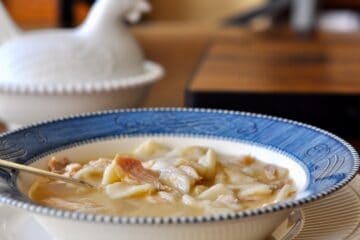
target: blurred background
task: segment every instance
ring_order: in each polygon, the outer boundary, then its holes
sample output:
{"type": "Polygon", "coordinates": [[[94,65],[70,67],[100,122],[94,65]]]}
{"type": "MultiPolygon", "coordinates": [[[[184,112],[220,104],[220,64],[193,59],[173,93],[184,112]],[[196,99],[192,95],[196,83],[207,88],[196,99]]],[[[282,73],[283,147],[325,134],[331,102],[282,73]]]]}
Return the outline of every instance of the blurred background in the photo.
{"type": "MultiPolygon", "coordinates": [[[[95,1],[91,0],[14,0],[4,0],[4,2],[14,20],[20,25],[25,28],[31,28],[52,27],[61,26],[64,22],[69,25],[69,18],[74,26],[81,23],[86,15],[90,5],[95,1]]],[[[263,4],[265,0],[227,0],[222,2],[214,0],[189,0],[177,1],[155,0],[150,0],[154,10],[146,16],[146,21],[188,21],[217,22],[231,15],[263,4]]]]}
{"type": "MultiPolygon", "coordinates": [[[[302,1],[290,0],[227,0],[223,1],[209,0],[185,0],[179,1],[149,0],[153,7],[153,11],[145,16],[145,21],[177,21],[198,22],[218,24],[230,17],[243,14],[248,16],[248,12],[255,11],[265,5],[274,6],[268,7],[268,11],[274,11],[271,14],[285,13],[290,4],[291,6],[304,14],[313,14],[311,8],[319,9],[319,14],[331,10],[347,10],[358,11],[360,8],[360,2],[356,0],[306,0],[302,1]]],[[[27,29],[49,27],[53,27],[67,25],[77,25],[82,22],[87,13],[90,5],[95,1],[93,0],[3,0],[10,14],[19,25],[27,29]]],[[[266,15],[266,11],[261,13],[266,15]]],[[[293,9],[293,12],[297,11],[293,9]]]]}
{"type": "MultiPolygon", "coordinates": [[[[159,0],[150,0],[152,11],[144,15],[140,23],[129,27],[143,49],[146,57],[163,64],[167,75],[152,87],[142,107],[176,106],[220,108],[263,113],[289,118],[317,125],[353,139],[360,138],[360,129],[358,125],[360,118],[360,0],[183,0],[179,1],[159,0]]],[[[2,0],[10,15],[21,28],[28,30],[46,28],[64,27],[68,28],[79,25],[85,17],[94,0],[2,0]]]]}

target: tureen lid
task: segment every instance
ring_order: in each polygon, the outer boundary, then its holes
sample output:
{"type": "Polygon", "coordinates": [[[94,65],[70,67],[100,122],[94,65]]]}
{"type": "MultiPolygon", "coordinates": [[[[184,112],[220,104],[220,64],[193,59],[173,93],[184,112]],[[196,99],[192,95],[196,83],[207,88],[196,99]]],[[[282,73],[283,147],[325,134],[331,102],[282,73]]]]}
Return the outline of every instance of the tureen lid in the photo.
{"type": "Polygon", "coordinates": [[[49,31],[49,35],[45,33],[37,34],[33,34],[11,41],[0,48],[0,67],[1,65],[0,78],[0,82],[17,83],[29,83],[33,84],[44,83],[51,83],[92,82],[115,79],[119,79],[143,73],[143,58],[139,47],[134,43],[129,41],[126,43],[107,46],[100,42],[93,41],[79,38],[66,33],[59,34],[59,33],[52,34],[49,31]]]}
{"type": "Polygon", "coordinates": [[[145,61],[141,49],[135,40],[123,25],[118,20],[119,14],[129,14],[132,19],[136,20],[140,13],[146,9],[143,1],[129,1],[99,0],[95,5],[82,26],[73,30],[43,30],[21,34],[7,41],[0,46],[0,90],[14,92],[59,92],[79,91],[110,90],[115,87],[126,87],[157,79],[162,75],[162,69],[159,65],[145,61]]]}

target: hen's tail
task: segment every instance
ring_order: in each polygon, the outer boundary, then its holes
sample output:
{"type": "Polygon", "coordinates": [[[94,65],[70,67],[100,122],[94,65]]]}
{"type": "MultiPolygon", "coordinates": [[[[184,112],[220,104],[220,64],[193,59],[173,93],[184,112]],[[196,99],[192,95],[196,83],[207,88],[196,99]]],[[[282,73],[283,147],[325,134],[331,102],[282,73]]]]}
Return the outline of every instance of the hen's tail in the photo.
{"type": "Polygon", "coordinates": [[[12,20],[8,14],[3,4],[0,0],[0,45],[7,41],[8,40],[17,36],[20,34],[20,30],[12,20]]]}

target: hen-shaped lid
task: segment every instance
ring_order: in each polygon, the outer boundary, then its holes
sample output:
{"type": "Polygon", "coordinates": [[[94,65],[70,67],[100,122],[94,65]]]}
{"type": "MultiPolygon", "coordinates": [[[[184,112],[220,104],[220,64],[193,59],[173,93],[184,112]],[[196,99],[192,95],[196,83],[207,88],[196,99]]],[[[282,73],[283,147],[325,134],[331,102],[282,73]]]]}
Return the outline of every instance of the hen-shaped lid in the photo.
{"type": "Polygon", "coordinates": [[[45,32],[34,34],[30,34],[5,44],[0,50],[0,78],[2,82],[17,83],[60,83],[83,82],[90,82],[108,80],[114,80],[128,77],[143,72],[143,58],[140,49],[134,42],[130,41],[125,42],[116,40],[112,43],[80,38],[68,32],[45,32]]]}
{"type": "Polygon", "coordinates": [[[145,63],[141,49],[133,38],[119,20],[119,14],[126,14],[135,21],[139,16],[139,12],[146,10],[148,6],[143,0],[98,0],[82,26],[73,30],[45,30],[26,33],[5,43],[0,46],[0,88],[13,90],[15,85],[17,89],[40,89],[54,91],[87,88],[110,88],[114,85],[121,86],[130,85],[140,81],[151,80],[161,73],[161,69],[155,64],[145,63]]]}

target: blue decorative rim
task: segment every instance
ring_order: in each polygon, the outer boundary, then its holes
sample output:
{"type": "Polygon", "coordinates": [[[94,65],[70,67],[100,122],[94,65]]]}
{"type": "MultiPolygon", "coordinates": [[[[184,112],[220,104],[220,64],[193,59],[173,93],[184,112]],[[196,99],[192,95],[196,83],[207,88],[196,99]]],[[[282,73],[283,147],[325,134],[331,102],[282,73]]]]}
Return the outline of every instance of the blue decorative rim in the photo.
{"type": "MultiPolygon", "coordinates": [[[[51,121],[43,122],[0,135],[0,145],[6,147],[0,148],[0,157],[10,160],[24,163],[36,159],[47,152],[57,150],[64,146],[69,147],[69,142],[64,142],[56,147],[47,147],[49,151],[44,151],[42,144],[48,143],[48,139],[39,130],[51,125],[55,129],[61,129],[61,123],[74,121],[89,120],[91,125],[91,119],[120,115],[121,121],[115,117],[114,121],[124,131],[135,131],[136,126],[131,124],[136,118],[136,114],[144,114],[148,117],[168,113],[166,116],[176,120],[172,123],[181,130],[173,135],[180,136],[183,127],[176,117],[170,117],[174,114],[186,115],[203,114],[207,115],[205,120],[197,118],[200,123],[191,122],[190,127],[195,133],[202,133],[208,137],[216,137],[216,132],[221,138],[225,132],[239,136],[246,141],[253,140],[261,143],[261,132],[257,130],[261,127],[263,132],[271,133],[271,129],[280,130],[279,125],[286,125],[287,138],[271,139],[271,135],[267,135],[262,140],[267,141],[280,141],[284,146],[303,149],[308,142],[295,142],[295,146],[285,145],[292,143],[306,132],[308,140],[315,139],[314,144],[300,155],[294,157],[313,159],[303,163],[312,171],[312,183],[308,190],[315,193],[307,197],[287,201],[265,207],[235,213],[192,217],[142,217],[108,216],[67,211],[50,208],[31,203],[23,199],[23,196],[14,195],[15,187],[15,175],[4,172],[0,172],[8,181],[10,188],[5,190],[1,189],[0,202],[8,205],[27,210],[31,212],[60,218],[102,223],[125,224],[175,224],[200,223],[227,220],[232,220],[274,212],[299,206],[324,197],[346,185],[356,174],[360,165],[359,156],[352,146],[345,141],[331,133],[313,126],[286,119],[251,113],[221,110],[174,108],[143,108],[139,109],[128,109],[82,114],[51,121]],[[17,140],[20,135],[25,138],[32,136],[28,143],[34,145],[34,156],[20,147],[15,146],[12,140],[17,140]],[[202,124],[207,121],[211,123],[209,129],[204,129],[202,124]],[[128,114],[129,121],[124,123],[121,119],[128,114]],[[257,119],[258,124],[254,124],[248,119],[257,119]],[[222,124],[213,124],[220,119],[222,124]],[[320,136],[325,143],[317,140],[320,136]],[[299,131],[293,134],[288,131],[299,131]],[[234,122],[242,119],[247,121],[234,122]],[[221,125],[227,125],[226,129],[221,125]],[[338,172],[342,169],[346,172],[338,172]],[[319,166],[324,168],[319,170],[319,166]]],[[[81,144],[87,141],[72,141],[71,143],[81,144]]],[[[152,121],[160,121],[162,125],[164,120],[156,119],[152,121]]],[[[165,135],[170,135],[171,131],[167,133],[165,125],[165,135]]],[[[277,136],[283,136],[280,131],[277,136]]],[[[96,139],[96,135],[89,139],[96,139]]]]}

